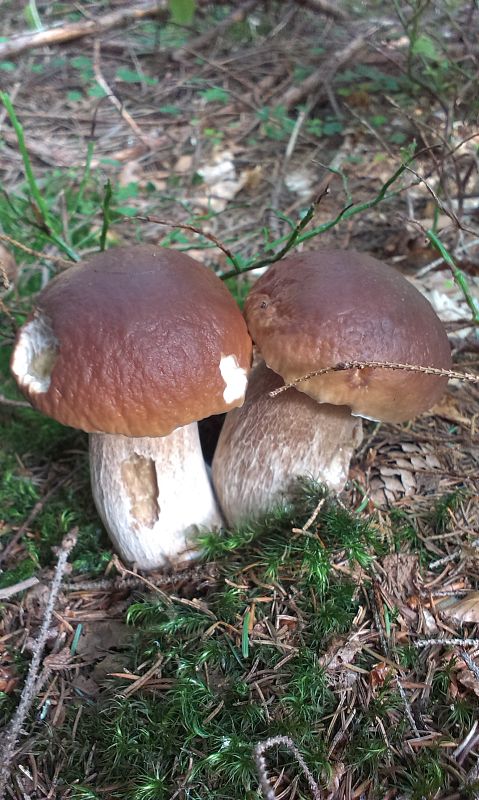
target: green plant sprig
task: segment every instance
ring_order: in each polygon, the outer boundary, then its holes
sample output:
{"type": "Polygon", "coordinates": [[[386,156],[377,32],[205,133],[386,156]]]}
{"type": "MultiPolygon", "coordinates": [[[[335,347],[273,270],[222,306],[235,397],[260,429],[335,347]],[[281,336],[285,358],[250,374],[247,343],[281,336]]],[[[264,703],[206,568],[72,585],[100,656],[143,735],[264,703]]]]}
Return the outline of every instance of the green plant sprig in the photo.
{"type": "MultiPolygon", "coordinates": [[[[382,185],[377,195],[370,200],[357,204],[347,205],[331,220],[304,233],[304,229],[314,216],[318,203],[318,198],[313,202],[292,233],[271,243],[270,248],[286,242],[282,248],[271,256],[261,257],[255,257],[240,270],[240,274],[267,266],[283,258],[292,247],[300,244],[329,230],[338,224],[341,220],[345,220],[374,207],[384,200],[388,200],[396,196],[400,190],[388,193],[388,190],[407,169],[416,156],[416,154],[402,163],[389,179],[382,185]]],[[[233,277],[238,274],[237,270],[232,270],[219,276],[224,280],[233,277]]]]}
{"type": "Polygon", "coordinates": [[[41,193],[34,175],[24,137],[23,127],[19,121],[9,95],[5,92],[0,92],[0,99],[4,106],[7,112],[15,132],[19,149],[23,162],[25,174],[31,195],[41,219],[41,226],[43,233],[74,261],[80,261],[80,256],[68,244],[62,237],[57,234],[47,206],[41,193]]]}
{"type": "Polygon", "coordinates": [[[104,195],[102,205],[103,218],[99,244],[100,248],[100,251],[105,251],[106,240],[111,219],[110,207],[112,196],[112,188],[110,180],[108,179],[104,187],[104,195]]]}
{"type": "Polygon", "coordinates": [[[454,260],[433,229],[428,229],[424,232],[432,245],[436,248],[451,271],[455,281],[462,291],[466,301],[472,313],[472,318],[475,324],[479,324],[479,306],[476,300],[473,296],[470,290],[465,273],[458,268],[454,260]]]}

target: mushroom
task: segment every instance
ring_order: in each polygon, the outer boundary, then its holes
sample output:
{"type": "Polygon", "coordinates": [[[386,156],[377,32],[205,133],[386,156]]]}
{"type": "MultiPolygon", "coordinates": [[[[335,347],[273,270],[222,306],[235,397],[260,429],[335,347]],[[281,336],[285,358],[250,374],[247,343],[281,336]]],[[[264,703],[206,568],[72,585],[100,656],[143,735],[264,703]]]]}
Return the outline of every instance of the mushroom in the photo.
{"type": "Polygon", "coordinates": [[[89,432],[92,491],[97,509],[121,558],[143,569],[151,569],[183,556],[196,526],[219,526],[222,521],[203,461],[196,421],[243,404],[251,358],[251,342],[243,319],[232,296],[211,270],[184,254],[152,245],[110,249],[74,266],[52,280],[37,298],[35,310],[18,334],[10,366],[20,388],[35,408],[63,423],[89,432]]]}
{"type": "MultiPolygon", "coordinates": [[[[445,331],[428,300],[396,270],[365,254],[352,251],[318,250],[295,255],[275,263],[255,283],[246,300],[244,313],[250,333],[267,365],[288,384],[314,371],[351,361],[386,362],[449,369],[451,364],[450,348],[445,331]]],[[[347,369],[313,377],[298,383],[282,395],[259,400],[252,386],[268,380],[253,373],[244,411],[230,415],[220,436],[213,466],[215,488],[229,520],[230,508],[235,521],[247,515],[250,509],[248,502],[240,509],[249,492],[261,498],[258,507],[262,510],[290,491],[292,472],[302,468],[337,491],[345,481],[346,469],[342,461],[341,473],[332,465],[337,463],[339,451],[334,440],[338,436],[338,447],[351,456],[353,443],[361,436],[358,430],[344,428],[344,406],[355,417],[392,422],[409,420],[434,405],[444,391],[447,381],[444,377],[418,372],[378,368],[347,369]],[[307,452],[311,448],[313,415],[311,405],[299,403],[295,393],[304,393],[320,404],[314,423],[323,429],[313,445],[322,448],[322,453],[311,454],[310,461],[296,455],[302,448],[307,452]],[[256,488],[259,470],[258,463],[267,464],[269,460],[276,466],[284,461],[290,467],[274,475],[269,496],[265,485],[261,494],[256,488]],[[268,401],[272,404],[267,413],[267,431],[263,432],[256,419],[264,410],[268,401]],[[236,427],[243,432],[242,445],[245,451],[241,457],[236,455],[237,440],[236,427]],[[322,410],[330,405],[342,407],[338,418],[330,411],[322,416],[322,410]],[[302,428],[305,432],[300,445],[292,439],[302,428]],[[289,407],[277,401],[291,392],[289,407]],[[342,443],[342,435],[349,441],[349,451],[342,443]],[[252,414],[251,422],[245,421],[248,413],[252,414]],[[234,498],[234,488],[242,485],[234,498]],[[222,473],[228,463],[228,475],[222,473]]]]}
{"type": "Polygon", "coordinates": [[[319,404],[308,396],[292,389],[270,398],[269,393],[283,385],[282,378],[261,362],[250,373],[245,401],[241,408],[234,409],[227,414],[218,441],[212,465],[213,481],[221,508],[229,524],[236,524],[248,518],[257,517],[292,494],[297,479],[302,476],[308,476],[339,492],[347,480],[351,455],[362,439],[362,424],[360,418],[352,417],[348,407],[319,404]]]}

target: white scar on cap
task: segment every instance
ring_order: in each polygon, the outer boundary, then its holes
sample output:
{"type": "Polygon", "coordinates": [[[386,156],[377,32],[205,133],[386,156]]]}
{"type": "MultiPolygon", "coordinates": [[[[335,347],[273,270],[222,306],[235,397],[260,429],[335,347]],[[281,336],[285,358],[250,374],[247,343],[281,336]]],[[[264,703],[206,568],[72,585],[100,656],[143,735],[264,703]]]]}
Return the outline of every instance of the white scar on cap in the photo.
{"type": "Polygon", "coordinates": [[[13,353],[11,368],[21,388],[28,388],[32,394],[48,392],[51,380],[51,373],[58,351],[59,343],[52,330],[49,321],[38,314],[33,320],[25,325],[22,329],[13,353]]]}
{"type": "Polygon", "coordinates": [[[248,380],[246,370],[239,366],[237,359],[235,355],[230,355],[226,356],[222,355],[220,362],[220,369],[221,375],[226,385],[223,394],[225,403],[230,404],[243,398],[245,394],[248,380]]]}

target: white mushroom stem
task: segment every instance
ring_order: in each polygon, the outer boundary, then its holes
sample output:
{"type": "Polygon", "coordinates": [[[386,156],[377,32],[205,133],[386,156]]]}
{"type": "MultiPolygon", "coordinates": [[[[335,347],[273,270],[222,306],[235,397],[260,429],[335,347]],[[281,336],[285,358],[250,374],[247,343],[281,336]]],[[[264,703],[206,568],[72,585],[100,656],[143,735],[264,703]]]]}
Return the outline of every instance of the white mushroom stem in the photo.
{"type": "Polygon", "coordinates": [[[235,524],[249,518],[257,517],[290,496],[299,476],[309,476],[339,493],[347,480],[350,461],[354,450],[362,441],[362,424],[360,419],[351,416],[350,408],[317,403],[305,394],[292,389],[271,398],[268,393],[284,383],[281,378],[261,363],[251,372],[244,405],[228,413],[220,435],[213,462],[213,481],[220,505],[229,524],[235,524]]]}
{"type": "Polygon", "coordinates": [[[98,433],[90,434],[90,459],[92,490],[97,509],[116,549],[125,561],[146,571],[171,562],[177,562],[195,556],[193,536],[199,527],[210,528],[221,525],[222,520],[205,467],[200,445],[197,424],[193,423],[177,429],[169,435],[161,438],[129,438],[124,436],[98,433]]]}

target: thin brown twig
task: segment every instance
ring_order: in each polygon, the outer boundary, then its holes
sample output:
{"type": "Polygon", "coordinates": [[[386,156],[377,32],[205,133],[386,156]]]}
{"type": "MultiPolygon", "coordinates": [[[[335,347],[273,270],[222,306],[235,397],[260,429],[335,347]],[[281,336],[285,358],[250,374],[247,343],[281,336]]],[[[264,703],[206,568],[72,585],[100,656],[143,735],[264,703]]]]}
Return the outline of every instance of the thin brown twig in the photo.
{"type": "Polygon", "coordinates": [[[189,224],[182,224],[162,219],[149,215],[137,215],[130,218],[144,221],[164,225],[169,227],[181,229],[189,231],[204,237],[213,243],[231,260],[234,265],[236,265],[236,260],[233,254],[216,236],[197,227],[189,224]]]}
{"type": "Polygon", "coordinates": [[[273,397],[291,388],[293,388],[299,383],[310,379],[316,377],[334,372],[356,369],[377,368],[418,372],[460,380],[475,383],[479,383],[479,375],[465,372],[463,373],[451,370],[393,362],[365,361],[355,361],[341,362],[333,366],[315,370],[298,378],[291,382],[269,392],[269,396],[273,397]]]}
{"type": "Polygon", "coordinates": [[[26,246],[14,238],[3,233],[0,233],[0,240],[6,241],[30,255],[32,255],[38,258],[51,261],[61,266],[65,266],[70,267],[74,262],[62,258],[57,256],[49,255],[26,246]]]}
{"type": "Polygon", "coordinates": [[[120,574],[122,576],[126,574],[138,579],[145,585],[146,585],[155,592],[160,595],[165,602],[170,605],[172,601],[169,595],[164,592],[146,577],[138,574],[127,568],[126,568],[117,555],[114,555],[111,562],[120,574]]]}
{"type": "Polygon", "coordinates": [[[131,684],[127,688],[121,692],[121,695],[126,698],[134,694],[146,684],[156,673],[164,660],[163,654],[160,654],[154,663],[144,674],[139,677],[131,684]]]}
{"type": "Polygon", "coordinates": [[[105,93],[108,99],[119,112],[121,116],[137,137],[149,150],[153,142],[150,137],[144,134],[140,127],[136,122],[128,111],[124,107],[122,102],[113,91],[105,79],[101,70],[100,57],[100,42],[97,38],[94,43],[93,50],[93,66],[96,81],[105,93]]]}
{"type": "Polygon", "coordinates": [[[320,500],[312,513],[302,528],[292,528],[292,532],[297,534],[306,533],[314,522],[318,515],[321,509],[325,502],[325,498],[323,496],[320,500]]]}

